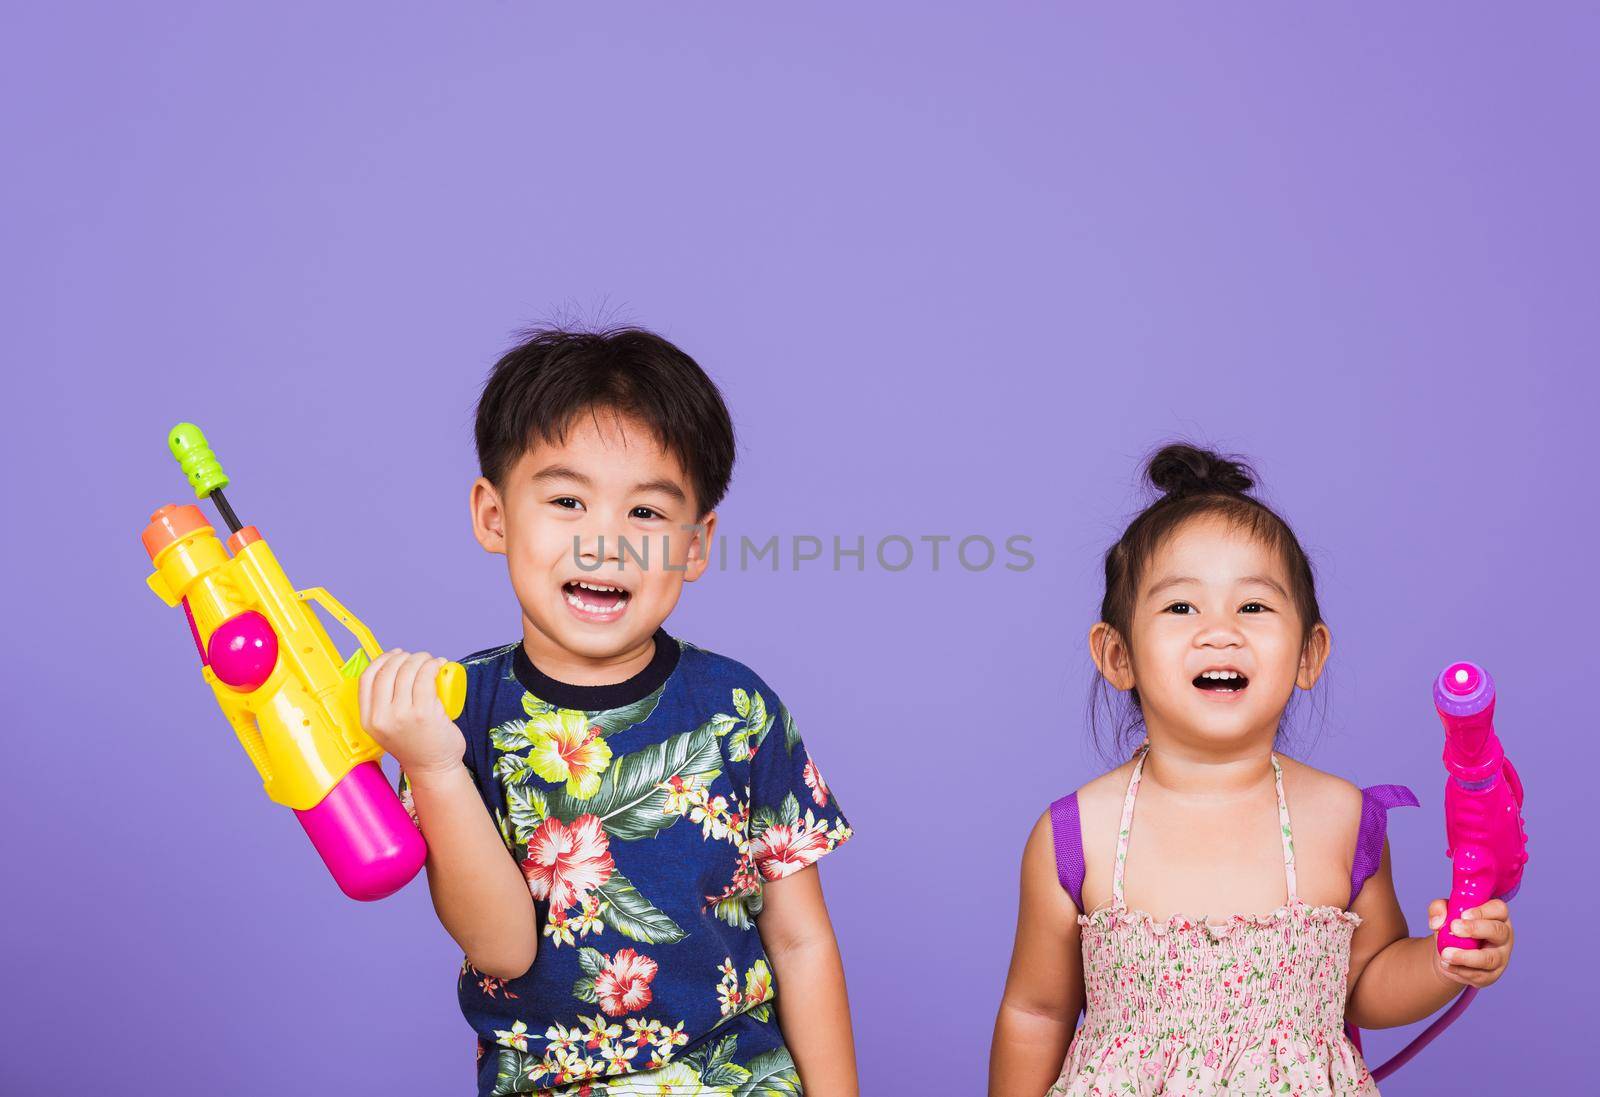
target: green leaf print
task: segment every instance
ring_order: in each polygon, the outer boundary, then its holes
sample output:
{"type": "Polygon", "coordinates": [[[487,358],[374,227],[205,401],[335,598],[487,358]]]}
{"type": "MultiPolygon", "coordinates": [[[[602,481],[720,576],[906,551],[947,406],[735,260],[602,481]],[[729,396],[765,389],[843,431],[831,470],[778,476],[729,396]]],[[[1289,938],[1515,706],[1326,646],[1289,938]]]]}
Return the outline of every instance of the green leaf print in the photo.
{"type": "Polygon", "coordinates": [[[661,785],[673,777],[697,776],[709,782],[720,772],[721,755],[709,724],[614,758],[594,796],[580,800],[559,787],[548,793],[549,813],[569,824],[581,814],[593,814],[601,820],[609,839],[629,841],[651,838],[681,817],[665,812],[669,792],[661,785]]]}
{"type": "Polygon", "coordinates": [[[528,749],[533,744],[526,734],[527,720],[513,719],[491,729],[490,734],[491,741],[495,747],[504,752],[511,752],[528,749]]]}
{"type": "Polygon", "coordinates": [[[800,736],[794,721],[787,708],[780,703],[780,712],[784,728],[786,749],[788,753],[792,754],[795,747],[800,741],[800,736]]]}
{"type": "Polygon", "coordinates": [[[735,688],[732,693],[734,705],[739,716],[743,719],[747,718],[750,710],[749,695],[741,688],[735,688]]]}
{"type": "Polygon", "coordinates": [[[785,1048],[780,1047],[756,1057],[747,1065],[751,1076],[734,1090],[734,1097],[799,1097],[802,1093],[799,1077],[789,1053],[785,1048]]]}
{"type": "Polygon", "coordinates": [[[657,706],[664,691],[664,685],[646,697],[629,705],[614,709],[598,711],[586,712],[584,717],[590,726],[600,728],[602,735],[607,737],[642,722],[648,718],[657,706]]]}
{"type": "Polygon", "coordinates": [[[498,1054],[496,1083],[490,1097],[504,1097],[527,1092],[528,1079],[532,1069],[538,1062],[537,1058],[531,1054],[517,1051],[509,1048],[500,1048],[498,1054]]]}
{"type": "Polygon", "coordinates": [[[705,1049],[688,1061],[699,1077],[700,1082],[704,1085],[721,1088],[733,1088],[746,1082],[750,1076],[750,1071],[732,1061],[737,1045],[737,1035],[730,1035],[720,1040],[712,1047],[705,1049]]]}
{"type": "Polygon", "coordinates": [[[519,785],[507,789],[507,802],[517,842],[524,845],[531,840],[534,832],[549,816],[549,805],[544,791],[533,785],[519,785]]]}
{"type": "Polygon", "coordinates": [[[552,710],[554,706],[536,697],[524,689],[521,705],[529,717],[535,717],[552,710]]]}
{"type": "Polygon", "coordinates": [[[608,903],[602,908],[601,916],[605,922],[620,933],[634,940],[650,944],[678,942],[686,936],[685,932],[664,913],[654,906],[620,873],[615,872],[596,892],[608,903]]]}
{"type": "Polygon", "coordinates": [[[577,960],[581,969],[588,975],[592,977],[597,976],[603,971],[606,963],[606,958],[600,951],[591,947],[580,947],[577,954],[577,960]]]}
{"type": "Polygon", "coordinates": [[[721,920],[735,929],[749,929],[754,924],[748,902],[742,896],[733,896],[720,900],[715,904],[714,913],[721,920]]]}
{"type": "Polygon", "coordinates": [[[793,826],[799,823],[801,814],[798,801],[794,793],[788,793],[780,805],[778,816],[778,823],[793,826]]]}

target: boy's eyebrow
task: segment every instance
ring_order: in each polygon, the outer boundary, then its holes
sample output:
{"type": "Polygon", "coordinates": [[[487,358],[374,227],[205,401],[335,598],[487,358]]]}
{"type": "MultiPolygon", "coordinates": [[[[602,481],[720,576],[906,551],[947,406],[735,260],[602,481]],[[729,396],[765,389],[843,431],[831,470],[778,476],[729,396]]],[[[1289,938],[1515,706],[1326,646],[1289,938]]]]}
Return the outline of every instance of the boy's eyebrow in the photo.
{"type": "Polygon", "coordinates": [[[570,480],[588,486],[592,486],[592,480],[582,473],[572,467],[560,464],[547,466],[534,474],[529,478],[533,481],[570,480]]]}
{"type": "Polygon", "coordinates": [[[688,499],[683,489],[673,480],[664,477],[635,485],[634,493],[658,492],[664,494],[681,503],[687,503],[688,499]]]}
{"type": "MultiPolygon", "coordinates": [[[[1187,583],[1199,583],[1201,580],[1185,576],[1177,576],[1163,579],[1147,590],[1146,597],[1150,598],[1169,588],[1187,583]]],[[[1265,585],[1287,600],[1289,596],[1287,591],[1277,582],[1269,576],[1254,575],[1241,578],[1237,583],[1265,585]]]]}
{"type": "MultiPolygon", "coordinates": [[[[587,487],[593,487],[592,479],[578,470],[564,464],[554,464],[541,469],[529,478],[533,481],[548,481],[569,480],[587,487]]],[[[633,493],[659,492],[681,503],[688,503],[688,498],[682,487],[671,479],[664,477],[636,484],[633,493]]]]}

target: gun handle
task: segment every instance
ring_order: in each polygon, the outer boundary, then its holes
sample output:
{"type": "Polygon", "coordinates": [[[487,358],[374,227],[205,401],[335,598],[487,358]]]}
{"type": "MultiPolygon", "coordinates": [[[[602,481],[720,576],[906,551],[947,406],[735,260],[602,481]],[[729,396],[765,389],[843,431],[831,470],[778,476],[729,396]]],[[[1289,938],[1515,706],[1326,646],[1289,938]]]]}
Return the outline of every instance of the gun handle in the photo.
{"type": "MultiPolygon", "coordinates": [[[[295,592],[301,600],[319,603],[344,627],[355,636],[369,659],[375,659],[383,653],[370,629],[324,588],[317,587],[295,592]]],[[[453,720],[458,718],[464,706],[466,683],[465,669],[460,663],[449,662],[440,670],[436,685],[437,692],[448,717],[453,720]]],[[[364,669],[365,663],[351,667],[352,677],[364,669]]]]}
{"type": "Polygon", "coordinates": [[[1467,844],[1452,850],[1453,878],[1451,893],[1447,903],[1447,919],[1437,935],[1437,948],[1453,947],[1465,950],[1475,950],[1482,946],[1478,939],[1458,937],[1449,932],[1451,926],[1463,911],[1480,906],[1492,897],[1491,891],[1497,877],[1496,867],[1489,851],[1483,847],[1467,844]]]}
{"type": "Polygon", "coordinates": [[[463,665],[456,662],[448,662],[440,669],[436,683],[437,692],[447,715],[453,720],[459,717],[464,707],[466,688],[466,673],[463,665]]]}

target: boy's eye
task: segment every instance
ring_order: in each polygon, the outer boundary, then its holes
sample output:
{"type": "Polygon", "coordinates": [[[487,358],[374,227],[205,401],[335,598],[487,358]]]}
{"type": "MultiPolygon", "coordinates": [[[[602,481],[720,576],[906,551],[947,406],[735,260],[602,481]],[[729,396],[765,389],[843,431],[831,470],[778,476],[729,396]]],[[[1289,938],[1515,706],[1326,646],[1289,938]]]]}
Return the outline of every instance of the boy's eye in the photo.
{"type": "Polygon", "coordinates": [[[582,509],[581,502],[572,497],[559,497],[551,501],[556,505],[565,509],[582,509]]]}
{"type": "Polygon", "coordinates": [[[633,509],[632,516],[643,519],[657,519],[663,516],[649,507],[642,506],[638,506],[633,509]]]}

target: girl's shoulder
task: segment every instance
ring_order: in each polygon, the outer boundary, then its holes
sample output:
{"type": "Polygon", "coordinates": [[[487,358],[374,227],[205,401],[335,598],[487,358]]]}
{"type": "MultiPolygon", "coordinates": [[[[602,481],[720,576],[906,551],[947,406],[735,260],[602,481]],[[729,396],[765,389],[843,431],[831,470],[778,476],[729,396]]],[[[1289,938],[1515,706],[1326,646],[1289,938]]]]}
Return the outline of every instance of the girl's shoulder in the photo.
{"type": "Polygon", "coordinates": [[[1294,827],[1296,844],[1306,858],[1321,853],[1335,863],[1349,865],[1354,859],[1363,820],[1364,797],[1363,790],[1348,780],[1279,754],[1283,774],[1284,792],[1294,827]]]}

